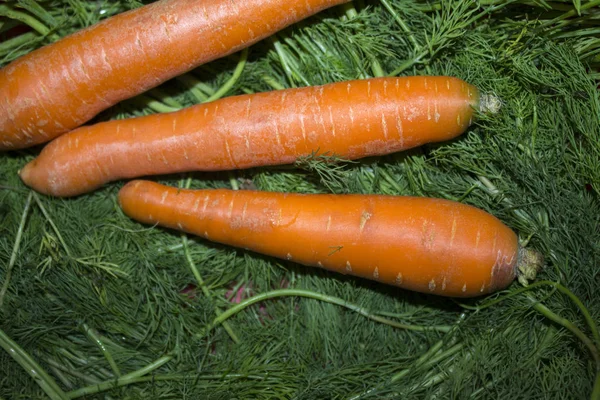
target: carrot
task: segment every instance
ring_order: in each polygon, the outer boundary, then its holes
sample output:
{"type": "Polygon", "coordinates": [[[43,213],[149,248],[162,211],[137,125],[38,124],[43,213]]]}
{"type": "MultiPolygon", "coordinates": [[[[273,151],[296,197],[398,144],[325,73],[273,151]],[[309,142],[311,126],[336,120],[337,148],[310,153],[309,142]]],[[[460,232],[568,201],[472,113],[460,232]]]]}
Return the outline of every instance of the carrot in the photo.
{"type": "Polygon", "coordinates": [[[478,90],[460,79],[442,76],[418,77],[378,78],[332,83],[322,86],[308,87],[229,97],[166,114],[158,114],[123,120],[116,120],[80,128],[58,138],[44,148],[39,157],[25,166],[20,173],[22,180],[29,186],[42,193],[55,196],[73,196],[91,191],[110,181],[151,175],[195,171],[225,170],[294,163],[299,157],[327,152],[348,159],[388,154],[428,143],[451,139],[463,133],[471,122],[480,99],[478,90]]]}
{"type": "Polygon", "coordinates": [[[126,184],[119,192],[119,202],[125,214],[142,223],[162,226],[197,235],[212,241],[299,263],[368,279],[414,291],[452,297],[472,297],[488,294],[505,288],[520,274],[531,279],[542,264],[541,255],[533,250],[522,248],[515,233],[494,216],[474,207],[442,199],[375,195],[296,194],[254,191],[238,191],[222,189],[190,190],[179,189],[144,180],[135,180],[126,184]]]}
{"type": "Polygon", "coordinates": [[[0,70],[0,151],[23,148],[46,142],[87,122],[100,112],[125,99],[130,98],[200,65],[247,47],[292,24],[325,9],[349,0],[268,0],[161,0],[139,8],[114,16],[23,56],[0,70]]]}

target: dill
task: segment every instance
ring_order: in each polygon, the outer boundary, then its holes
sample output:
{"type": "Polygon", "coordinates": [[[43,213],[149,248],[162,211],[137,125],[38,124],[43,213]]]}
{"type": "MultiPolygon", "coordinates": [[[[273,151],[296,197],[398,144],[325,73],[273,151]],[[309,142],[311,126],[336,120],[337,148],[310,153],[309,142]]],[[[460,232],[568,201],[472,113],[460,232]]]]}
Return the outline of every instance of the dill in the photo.
{"type": "MultiPolygon", "coordinates": [[[[154,178],[163,183],[201,188],[252,186],[267,191],[370,193],[440,197],[471,204],[494,214],[519,233],[520,240],[541,251],[548,262],[537,280],[525,287],[518,283],[488,298],[458,301],[405,291],[235,249],[136,223],[122,214],[115,197],[123,182],[114,182],[90,194],[71,199],[53,199],[30,193],[15,173],[38,153],[39,148],[0,154],[0,343],[5,350],[0,355],[0,398],[14,398],[271,398],[384,398],[535,399],[600,398],[598,351],[600,231],[600,127],[598,2],[525,0],[381,0],[356,0],[343,7],[334,7],[284,30],[245,51],[210,63],[101,113],[98,120],[168,111],[226,96],[384,75],[446,74],[461,77],[502,100],[499,113],[483,115],[461,138],[392,155],[349,162],[329,154],[299,160],[295,165],[218,173],[193,173],[154,178]]],[[[0,5],[0,62],[2,66],[32,50],[107,17],[151,1],[19,0],[0,5]],[[8,38],[7,33],[15,26],[27,29],[22,35],[8,38]]]]}

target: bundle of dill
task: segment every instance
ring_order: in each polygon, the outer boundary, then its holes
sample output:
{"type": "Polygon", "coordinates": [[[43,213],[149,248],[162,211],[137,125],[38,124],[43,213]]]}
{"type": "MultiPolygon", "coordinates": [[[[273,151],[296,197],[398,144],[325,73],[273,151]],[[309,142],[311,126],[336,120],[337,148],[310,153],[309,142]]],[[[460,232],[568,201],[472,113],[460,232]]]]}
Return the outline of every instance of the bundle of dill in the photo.
{"type": "MultiPolygon", "coordinates": [[[[38,148],[0,154],[0,346],[0,399],[86,398],[103,399],[193,398],[214,399],[369,399],[373,398],[564,399],[600,398],[600,337],[596,323],[600,318],[600,229],[600,99],[597,88],[599,53],[599,1],[475,0],[355,0],[292,26],[244,52],[211,63],[103,112],[96,121],[172,110],[218,97],[376,76],[441,74],[459,77],[502,99],[501,112],[483,119],[456,140],[383,157],[349,163],[317,157],[301,160],[294,166],[214,173],[198,173],[155,178],[171,185],[204,188],[254,186],[258,189],[312,193],[373,193],[441,197],[474,205],[495,215],[520,234],[520,239],[543,253],[547,264],[535,283],[525,287],[516,282],[503,292],[483,298],[461,301],[414,293],[262,256],[136,223],[122,214],[115,199],[122,181],[75,199],[51,199],[30,191],[20,181],[16,172],[39,152],[38,148]]],[[[32,50],[101,19],[146,3],[132,0],[19,0],[0,4],[0,66],[32,50]]]]}

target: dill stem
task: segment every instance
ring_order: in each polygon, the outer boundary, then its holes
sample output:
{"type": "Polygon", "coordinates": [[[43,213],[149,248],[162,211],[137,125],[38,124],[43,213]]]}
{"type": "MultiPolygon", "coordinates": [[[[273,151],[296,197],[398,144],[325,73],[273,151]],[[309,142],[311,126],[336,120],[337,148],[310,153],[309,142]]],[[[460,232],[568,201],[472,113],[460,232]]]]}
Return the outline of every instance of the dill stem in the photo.
{"type": "Polygon", "coordinates": [[[233,86],[237,82],[243,71],[247,61],[249,51],[247,47],[241,52],[239,61],[230,79],[213,94],[209,98],[204,101],[207,102],[213,101],[218,99],[225,95],[233,86]]]}
{"type": "MultiPolygon", "coordinates": [[[[211,299],[211,295],[204,281],[193,260],[189,251],[188,240],[186,233],[182,233],[181,236],[184,253],[185,257],[194,276],[205,297],[208,299],[211,299]]],[[[239,344],[240,340],[231,327],[227,322],[222,323],[222,325],[231,338],[235,342],[233,343],[239,344]]],[[[222,316],[222,311],[219,307],[215,305],[215,312],[218,318],[221,314],[222,316]]],[[[184,188],[189,189],[191,184],[191,178],[187,178],[184,188]]]]}
{"type": "Polygon", "coordinates": [[[590,399],[593,400],[600,400],[600,369],[598,369],[595,380],[592,393],[590,399]]]}
{"type": "Polygon", "coordinates": [[[67,396],[57,384],[36,361],[15,342],[0,328],[0,346],[26,371],[52,400],[65,400],[69,398],[67,396]]]}
{"type": "Polygon", "coordinates": [[[38,18],[48,27],[53,28],[57,26],[57,20],[39,4],[39,0],[19,0],[19,6],[25,8],[32,14],[38,18]]]}
{"type": "Polygon", "coordinates": [[[275,33],[270,39],[274,46],[274,47],[290,83],[294,87],[296,86],[294,82],[296,77],[303,85],[307,86],[311,86],[310,82],[300,73],[288,55],[280,41],[275,33]]]}
{"type": "Polygon", "coordinates": [[[189,92],[191,93],[198,102],[202,103],[214,101],[224,96],[234,85],[239,79],[247,62],[249,50],[246,48],[241,51],[239,60],[231,77],[216,91],[215,91],[207,85],[198,80],[190,74],[182,75],[176,78],[178,80],[188,87],[189,92]]]}
{"type": "Polygon", "coordinates": [[[168,113],[177,111],[181,108],[172,107],[150,97],[145,94],[141,94],[133,98],[129,101],[142,107],[147,107],[158,113],[168,113]]]}
{"type": "Polygon", "coordinates": [[[73,384],[65,375],[60,369],[55,366],[51,366],[50,369],[53,374],[58,378],[65,388],[69,389],[73,388],[73,384]]]}
{"type": "Polygon", "coordinates": [[[72,257],[69,248],[63,238],[55,224],[39,198],[36,193],[32,191],[33,197],[44,216],[47,220],[51,226],[58,238],[65,251],[69,257],[72,257]]]}
{"type": "Polygon", "coordinates": [[[3,55],[14,49],[31,41],[39,37],[37,33],[33,32],[26,32],[24,33],[0,43],[0,55],[3,55]]]}
{"type": "Polygon", "coordinates": [[[600,349],[600,337],[597,325],[586,307],[576,295],[562,284],[551,281],[546,280],[535,282],[525,287],[517,289],[505,296],[488,302],[480,306],[473,307],[464,304],[458,303],[462,307],[471,310],[476,310],[478,311],[492,306],[523,292],[531,291],[533,289],[540,286],[551,286],[562,293],[568,296],[579,309],[582,313],[593,335],[596,347],[597,345],[600,349]]]}
{"type": "MultiPolygon", "coordinates": [[[[540,303],[536,302],[533,306],[534,309],[539,312],[547,318],[569,330],[586,345],[590,351],[593,357],[596,364],[596,368],[600,371],[600,356],[596,347],[592,341],[577,327],[570,321],[556,314],[545,306],[540,303]]],[[[529,298],[533,301],[536,299],[529,298]]]]}
{"type": "Polygon", "coordinates": [[[240,188],[239,184],[233,172],[230,171],[228,174],[230,184],[233,190],[239,190],[240,188]]]}
{"type": "Polygon", "coordinates": [[[380,2],[384,7],[392,16],[396,22],[401,28],[408,36],[413,46],[416,51],[420,50],[421,47],[416,40],[414,36],[404,21],[393,8],[387,0],[380,0],[380,2]]]}
{"type": "Polygon", "coordinates": [[[416,56],[408,60],[407,60],[390,73],[389,76],[396,76],[405,71],[406,69],[410,68],[415,64],[419,63],[423,57],[424,58],[430,52],[426,51],[423,51],[416,56]]]}
{"type": "Polygon", "coordinates": [[[275,78],[265,75],[262,78],[263,81],[274,89],[277,90],[281,90],[285,89],[285,86],[279,83],[275,78]]]}
{"type": "Polygon", "coordinates": [[[341,306],[346,308],[374,321],[391,326],[396,328],[422,332],[428,331],[449,332],[451,328],[450,326],[422,326],[402,324],[376,315],[365,309],[357,305],[348,302],[342,299],[306,290],[298,289],[279,289],[253,296],[228,309],[219,316],[203,331],[195,335],[197,337],[202,337],[217,325],[248,307],[259,302],[279,297],[286,297],[293,296],[309,298],[341,306]]]}
{"type": "Polygon", "coordinates": [[[412,368],[417,368],[425,363],[431,358],[440,350],[445,341],[441,340],[436,343],[426,352],[420,357],[417,360],[411,368],[410,368],[407,368],[395,374],[390,380],[391,383],[395,382],[399,380],[404,376],[409,373],[412,368]]]}
{"type": "Polygon", "coordinates": [[[150,90],[148,93],[153,97],[159,100],[161,103],[174,108],[179,109],[183,108],[183,106],[176,100],[171,96],[156,86],[155,88],[150,90]]]}
{"type": "Polygon", "coordinates": [[[180,374],[165,374],[161,375],[144,376],[131,378],[124,377],[114,380],[106,381],[98,384],[72,391],[67,393],[68,398],[71,399],[77,398],[85,395],[96,394],[108,390],[132,384],[159,381],[163,381],[180,380],[193,378],[195,380],[210,380],[239,379],[262,380],[266,377],[256,375],[234,374],[220,374],[202,375],[180,374]]]}
{"type": "Polygon", "coordinates": [[[201,103],[206,101],[210,95],[214,94],[216,92],[210,86],[196,78],[193,74],[188,72],[189,73],[175,77],[175,79],[181,82],[188,90],[197,101],[201,103]]]}
{"type": "MultiPolygon", "coordinates": [[[[557,328],[553,326],[547,326],[545,334],[537,348],[534,348],[530,354],[526,357],[524,357],[519,367],[516,371],[507,371],[499,376],[487,381],[484,385],[471,393],[469,397],[470,399],[478,398],[478,395],[485,390],[488,390],[498,384],[499,382],[508,378],[513,374],[530,367],[535,361],[534,357],[539,354],[547,343],[552,337],[557,328]]],[[[511,326],[504,331],[505,335],[512,330],[511,326]]],[[[466,359],[468,362],[471,358],[468,352],[466,359]]]]}
{"type": "Polygon", "coordinates": [[[596,346],[600,347],[600,335],[596,324],[594,320],[588,310],[577,296],[566,287],[558,283],[553,282],[549,282],[558,290],[569,297],[581,311],[588,324],[594,338],[596,346]]]}
{"type": "MultiPolygon", "coordinates": [[[[0,5],[0,16],[4,16],[11,19],[17,20],[27,25],[42,35],[46,36],[50,34],[51,30],[42,23],[32,16],[26,13],[19,11],[15,10],[7,5],[0,5]]],[[[58,39],[58,35],[53,34],[51,35],[52,41],[58,39]]]]}
{"type": "Polygon", "coordinates": [[[580,12],[600,5],[600,0],[593,0],[586,3],[580,7],[579,12],[575,7],[569,11],[564,13],[559,16],[540,25],[540,28],[544,28],[557,22],[559,22],[576,15],[581,13],[580,12]]]}
{"type": "Polygon", "coordinates": [[[93,342],[97,344],[106,359],[116,376],[121,376],[121,373],[118,367],[111,354],[106,347],[101,339],[96,333],[93,329],[91,329],[88,325],[84,323],[82,327],[84,331],[93,342]]]}
{"type": "Polygon", "coordinates": [[[75,370],[73,366],[66,366],[61,364],[57,361],[48,357],[45,361],[52,367],[59,371],[62,371],[91,385],[94,385],[100,383],[100,380],[95,377],[86,375],[82,373],[75,370]]]}
{"type": "Polygon", "coordinates": [[[341,5],[341,8],[347,18],[350,19],[356,18],[358,14],[354,6],[351,1],[341,5]]]}
{"type": "Polygon", "coordinates": [[[208,95],[204,93],[202,89],[205,89],[207,85],[200,81],[191,74],[187,73],[179,76],[174,79],[179,80],[187,89],[190,94],[194,97],[197,102],[205,102],[208,97],[208,95]]]}
{"type": "Polygon", "coordinates": [[[13,269],[20,246],[22,236],[31,204],[33,196],[33,192],[31,191],[28,196],[26,200],[24,209],[17,233],[15,241],[11,255],[5,274],[4,280],[2,286],[0,290],[0,309],[2,308],[3,304],[4,297],[8,289],[13,269]]]}
{"type": "Polygon", "coordinates": [[[458,343],[446,350],[436,355],[429,360],[423,365],[426,366],[431,366],[437,364],[443,360],[448,358],[452,356],[458,352],[463,349],[464,345],[463,343],[458,343]]]}
{"type": "Polygon", "coordinates": [[[137,382],[141,378],[164,365],[172,359],[172,356],[167,355],[160,358],[148,365],[142,368],[125,375],[117,379],[108,380],[100,383],[75,390],[67,393],[65,398],[72,399],[77,398],[85,395],[97,393],[121,386],[122,386],[137,382]]]}
{"type": "MultiPolygon", "coordinates": [[[[184,253],[190,267],[194,276],[198,283],[204,295],[208,299],[212,298],[211,297],[210,293],[191,256],[187,242],[187,236],[184,234],[181,235],[182,238],[184,253]]],[[[227,322],[223,322],[222,325],[227,332],[231,338],[236,344],[240,343],[240,340],[235,333],[231,327],[227,322]]],[[[222,315],[222,311],[219,307],[215,306],[215,313],[217,314],[217,318],[222,315]]]]}

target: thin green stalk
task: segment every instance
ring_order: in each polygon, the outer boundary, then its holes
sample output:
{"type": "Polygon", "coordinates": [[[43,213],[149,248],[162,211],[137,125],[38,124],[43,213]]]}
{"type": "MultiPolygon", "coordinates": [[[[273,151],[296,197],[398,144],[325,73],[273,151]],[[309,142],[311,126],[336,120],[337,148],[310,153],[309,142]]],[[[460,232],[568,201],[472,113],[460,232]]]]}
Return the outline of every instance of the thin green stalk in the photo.
{"type": "Polygon", "coordinates": [[[592,341],[578,328],[569,320],[559,316],[543,305],[531,297],[530,296],[530,300],[535,303],[533,306],[534,309],[539,312],[547,318],[562,326],[573,333],[576,337],[580,339],[589,350],[593,357],[596,364],[598,370],[600,371],[600,354],[598,350],[592,341]]]}
{"type": "MultiPolygon", "coordinates": [[[[352,1],[351,2],[345,3],[341,6],[344,12],[347,19],[354,19],[358,17],[358,13],[352,1]]],[[[369,60],[371,63],[371,67],[372,73],[374,77],[382,77],[386,75],[382,68],[378,60],[373,57],[370,57],[369,60]]],[[[360,57],[357,56],[356,52],[352,51],[353,56],[357,62],[357,66],[360,62],[360,57]]],[[[366,78],[367,77],[365,73],[361,73],[362,78],[366,78]]]]}
{"type": "Polygon", "coordinates": [[[396,328],[422,332],[430,331],[447,332],[451,330],[451,326],[422,326],[402,324],[379,316],[357,305],[348,302],[342,299],[310,291],[299,289],[279,289],[253,296],[241,302],[230,308],[217,317],[213,321],[203,332],[196,334],[197,338],[205,335],[217,325],[248,307],[252,305],[263,301],[280,297],[287,297],[292,296],[309,298],[341,306],[346,308],[374,321],[391,326],[396,328]]]}
{"type": "Polygon", "coordinates": [[[24,8],[40,19],[43,23],[52,28],[56,27],[58,24],[57,20],[40,5],[38,0],[19,0],[19,6],[24,8]]]}
{"type": "Polygon", "coordinates": [[[129,378],[123,377],[116,380],[111,380],[87,387],[72,391],[67,393],[69,400],[87,395],[97,394],[115,388],[137,383],[141,383],[159,381],[182,380],[186,379],[201,380],[245,379],[254,380],[264,380],[265,376],[238,374],[212,374],[208,375],[174,374],[166,374],[162,375],[145,376],[134,378],[129,378]]]}
{"type": "Polygon", "coordinates": [[[53,400],[65,400],[69,398],[67,396],[57,384],[35,360],[27,353],[2,330],[0,328],[0,346],[29,374],[49,397],[53,400]]]}
{"type": "MultiPolygon", "coordinates": [[[[433,57],[437,51],[434,47],[440,47],[430,45],[430,48],[419,53],[415,56],[407,60],[390,73],[389,76],[396,76],[420,62],[428,55],[431,57],[433,57]]],[[[504,7],[509,4],[516,0],[508,0],[508,1],[493,5],[473,16],[469,19],[461,23],[461,26],[467,27],[476,21],[487,15],[496,11],[504,7]]]]}
{"type": "Polygon", "coordinates": [[[0,309],[2,308],[3,304],[4,297],[8,289],[13,269],[20,246],[22,236],[26,222],[30,207],[33,196],[33,191],[31,191],[26,200],[24,209],[15,240],[15,241],[9,262],[6,270],[2,287],[0,290],[0,309]]]}
{"type": "Polygon", "coordinates": [[[239,190],[240,188],[238,181],[233,173],[234,172],[229,172],[229,181],[231,186],[233,190],[239,190]]]}
{"type": "Polygon", "coordinates": [[[0,55],[4,55],[8,53],[16,48],[36,39],[39,38],[38,34],[34,32],[27,32],[7,40],[0,43],[0,55]]]}
{"type": "Polygon", "coordinates": [[[429,51],[423,51],[416,56],[412,58],[407,60],[396,68],[392,72],[387,75],[389,76],[396,76],[400,74],[409,68],[420,62],[425,57],[429,54],[429,51]]]}
{"type": "MultiPolygon", "coordinates": [[[[448,368],[442,368],[441,372],[433,374],[436,369],[429,371],[425,381],[416,383],[409,390],[409,392],[422,388],[430,387],[443,381],[454,372],[454,367],[452,366],[448,368]]],[[[421,366],[428,368],[439,365],[442,361],[450,358],[463,349],[464,345],[459,343],[442,352],[439,353],[421,366]]]]}
{"type": "Polygon", "coordinates": [[[209,96],[215,92],[209,86],[199,80],[194,76],[190,73],[186,73],[175,78],[177,80],[181,82],[188,90],[196,100],[198,102],[205,102],[209,96]]]}
{"type": "Polygon", "coordinates": [[[427,362],[423,365],[428,367],[431,366],[435,365],[439,363],[443,360],[449,358],[464,348],[464,344],[460,343],[458,343],[451,347],[446,350],[439,353],[427,361],[427,362]]]}
{"type": "Polygon", "coordinates": [[[392,383],[397,381],[409,373],[411,369],[418,368],[432,358],[442,347],[445,341],[441,340],[433,345],[430,349],[420,357],[417,360],[411,368],[404,369],[393,376],[390,380],[392,383]]]}
{"type": "Polygon", "coordinates": [[[563,32],[559,32],[553,35],[551,35],[555,38],[563,39],[572,38],[579,38],[587,36],[596,37],[600,37],[600,28],[594,27],[595,28],[580,29],[573,31],[563,32]]]}
{"type": "Polygon", "coordinates": [[[159,88],[152,88],[149,93],[162,103],[170,107],[174,108],[179,109],[183,108],[182,104],[181,104],[172,97],[159,88]]]}
{"type": "Polygon", "coordinates": [[[346,16],[346,18],[351,19],[355,18],[359,15],[358,14],[351,0],[350,2],[342,4],[341,7],[342,10],[346,16]]]}
{"type": "Polygon", "coordinates": [[[554,19],[547,21],[540,25],[539,29],[543,29],[558,22],[562,21],[577,15],[586,10],[600,5],[600,0],[593,0],[586,3],[577,10],[577,8],[574,8],[571,10],[562,14],[554,19]]]}
{"type": "Polygon", "coordinates": [[[600,400],[600,372],[598,372],[595,379],[593,388],[591,396],[591,400],[600,400]]]}
{"type": "Polygon", "coordinates": [[[63,385],[65,387],[68,389],[72,389],[74,385],[73,384],[61,370],[55,366],[51,366],[50,370],[60,381],[63,385]]]}
{"type": "MultiPolygon", "coordinates": [[[[191,256],[187,242],[187,236],[184,234],[182,234],[182,238],[184,253],[187,261],[193,274],[205,297],[209,299],[211,298],[210,293],[191,256]]],[[[227,332],[231,338],[236,344],[240,343],[240,340],[231,327],[227,322],[223,322],[222,325],[227,332]]],[[[222,310],[216,306],[215,311],[218,317],[224,314],[221,314],[222,310]]]]}
{"type": "Polygon", "coordinates": [[[592,333],[596,346],[600,347],[600,336],[597,325],[588,310],[581,301],[574,293],[564,286],[556,282],[544,281],[544,282],[552,285],[561,292],[569,297],[573,302],[581,311],[592,333]]]}
{"type": "Polygon", "coordinates": [[[310,82],[297,70],[291,61],[288,57],[286,51],[277,36],[278,35],[274,35],[270,38],[274,46],[275,50],[279,57],[282,66],[286,74],[291,85],[295,88],[295,76],[302,82],[302,84],[306,86],[310,86],[310,82]]]}
{"type": "Polygon", "coordinates": [[[140,106],[149,108],[156,112],[161,113],[167,113],[174,112],[180,110],[180,108],[172,107],[150,97],[144,94],[141,94],[133,98],[129,101],[140,106]]]}
{"type": "Polygon", "coordinates": [[[489,301],[484,304],[473,307],[459,303],[463,308],[474,310],[481,310],[492,306],[517,295],[524,292],[530,291],[541,286],[551,286],[555,289],[568,296],[579,309],[583,315],[589,327],[597,346],[600,348],[600,334],[597,325],[589,311],[577,296],[571,291],[560,283],[546,280],[535,282],[525,287],[517,289],[502,297],[489,301]]]}
{"type": "MultiPolygon", "coordinates": [[[[546,332],[540,344],[535,348],[531,352],[528,356],[522,358],[522,361],[517,371],[510,370],[486,382],[486,384],[471,393],[469,397],[474,399],[477,398],[480,393],[493,387],[501,381],[508,378],[513,374],[519,371],[524,370],[536,361],[534,358],[544,347],[553,335],[557,328],[553,326],[549,326],[546,330],[546,332]]],[[[466,361],[471,360],[471,354],[467,352],[466,361]]]]}
{"type": "Polygon", "coordinates": [[[420,357],[408,368],[402,370],[395,374],[387,381],[358,394],[351,397],[347,400],[358,400],[368,395],[372,395],[382,388],[386,384],[390,384],[395,382],[399,380],[405,376],[413,370],[418,368],[425,364],[432,357],[439,352],[445,341],[441,340],[437,342],[420,357]]]}
{"type": "Polygon", "coordinates": [[[386,74],[382,67],[380,63],[377,59],[372,58],[371,61],[371,69],[374,77],[382,77],[386,76],[386,74]]]}
{"type": "Polygon", "coordinates": [[[98,393],[114,388],[131,384],[137,382],[142,377],[161,367],[172,359],[172,356],[163,356],[145,367],[125,375],[118,379],[113,379],[94,385],[89,386],[76,390],[70,392],[66,394],[68,399],[72,399],[91,394],[98,393]]]}
{"type": "MultiPolygon", "coordinates": [[[[200,273],[197,268],[195,263],[192,258],[189,250],[187,234],[181,232],[182,243],[185,257],[194,276],[205,297],[208,299],[211,299],[211,295],[200,273]]],[[[240,344],[240,340],[231,327],[226,321],[222,325],[231,338],[236,344],[240,344]]],[[[185,189],[189,189],[191,184],[191,178],[188,178],[183,186],[185,189]]],[[[222,311],[217,305],[215,311],[217,317],[221,315],[222,311]]]]}
{"type": "Polygon", "coordinates": [[[78,371],[72,366],[66,366],[61,364],[53,359],[47,358],[45,361],[51,366],[56,369],[62,371],[91,385],[97,384],[101,382],[100,380],[94,377],[90,376],[78,371]]]}
{"type": "Polygon", "coordinates": [[[409,39],[413,45],[415,51],[418,52],[421,48],[421,47],[416,40],[414,36],[402,18],[398,14],[387,0],[380,0],[380,2],[384,7],[392,16],[396,22],[407,35],[408,35],[409,39]]]}
{"type": "MultiPolygon", "coordinates": [[[[0,15],[8,18],[20,21],[24,23],[42,35],[46,36],[50,34],[51,30],[47,27],[41,22],[32,16],[26,13],[19,11],[15,10],[7,5],[0,5],[0,15]]],[[[53,34],[49,36],[53,40],[57,40],[60,36],[53,34]]]]}
{"type": "Polygon", "coordinates": [[[72,257],[70,250],[59,231],[55,224],[43,205],[36,193],[32,191],[33,197],[44,216],[51,226],[58,238],[65,251],[70,258],[72,257]]]}
{"type": "Polygon", "coordinates": [[[91,329],[88,325],[84,323],[82,327],[87,336],[96,344],[97,344],[116,376],[121,376],[121,373],[110,352],[106,347],[103,342],[93,329],[91,329]]]}
{"type": "Polygon", "coordinates": [[[241,52],[239,61],[232,75],[228,81],[222,86],[212,95],[205,101],[208,102],[216,100],[220,98],[226,94],[233,86],[237,82],[243,71],[247,61],[249,51],[247,47],[241,52]]]}
{"type": "Polygon", "coordinates": [[[281,84],[272,77],[266,75],[262,77],[262,80],[274,89],[277,90],[281,90],[285,89],[285,86],[281,84]]]}

